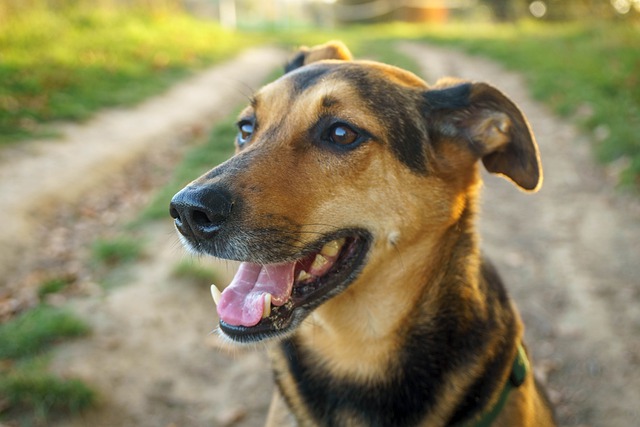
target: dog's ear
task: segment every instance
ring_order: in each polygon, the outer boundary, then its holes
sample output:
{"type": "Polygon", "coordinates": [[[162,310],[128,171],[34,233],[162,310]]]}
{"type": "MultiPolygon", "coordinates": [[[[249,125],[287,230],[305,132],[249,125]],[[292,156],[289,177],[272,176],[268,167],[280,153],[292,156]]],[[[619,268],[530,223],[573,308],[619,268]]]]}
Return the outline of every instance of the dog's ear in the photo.
{"type": "Polygon", "coordinates": [[[538,149],[534,136],[524,115],[510,99],[497,89],[485,83],[465,83],[445,81],[439,82],[434,89],[428,90],[423,94],[427,116],[433,119],[432,123],[443,135],[463,140],[469,144],[469,148],[479,156],[488,171],[508,178],[525,191],[536,191],[542,183],[542,172],[538,149]]]}
{"type": "Polygon", "coordinates": [[[343,60],[352,60],[352,55],[348,48],[340,41],[335,41],[335,40],[324,44],[315,46],[310,48],[306,47],[302,47],[289,61],[285,66],[285,74],[303,66],[317,61],[330,59],[343,60]]]}

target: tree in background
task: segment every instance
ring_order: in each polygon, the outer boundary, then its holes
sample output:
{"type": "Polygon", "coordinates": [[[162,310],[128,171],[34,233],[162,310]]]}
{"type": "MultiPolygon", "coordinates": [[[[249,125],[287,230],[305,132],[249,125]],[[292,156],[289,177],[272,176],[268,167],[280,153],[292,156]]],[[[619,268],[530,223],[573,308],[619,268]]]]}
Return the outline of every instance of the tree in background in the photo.
{"type": "Polygon", "coordinates": [[[481,0],[491,11],[495,19],[500,22],[506,22],[515,21],[524,17],[533,15],[539,18],[550,20],[567,20],[591,18],[604,19],[638,19],[640,15],[640,0],[481,0]],[[535,10],[545,12],[540,16],[536,15],[535,10]]]}
{"type": "Polygon", "coordinates": [[[488,6],[491,10],[494,17],[497,21],[501,22],[516,21],[520,16],[519,10],[519,6],[523,5],[521,0],[482,0],[482,2],[488,6]]]}

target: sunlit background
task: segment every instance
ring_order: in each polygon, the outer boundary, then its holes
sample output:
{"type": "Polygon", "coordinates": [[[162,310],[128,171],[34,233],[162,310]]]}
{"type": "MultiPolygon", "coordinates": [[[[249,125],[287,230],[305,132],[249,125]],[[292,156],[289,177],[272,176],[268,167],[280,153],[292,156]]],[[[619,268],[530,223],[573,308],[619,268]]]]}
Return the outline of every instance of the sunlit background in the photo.
{"type": "Polygon", "coordinates": [[[269,23],[281,26],[299,25],[332,26],[368,22],[381,22],[395,20],[414,22],[434,22],[441,23],[453,20],[480,20],[513,21],[528,17],[545,20],[600,19],[632,19],[640,14],[640,0],[436,0],[267,0],[263,1],[247,0],[184,0],[181,4],[191,12],[217,20],[226,27],[243,28],[269,23]]]}
{"type": "Polygon", "coordinates": [[[97,1],[39,0],[6,0],[0,6],[0,18],[7,20],[35,8],[62,11],[66,9],[82,7],[95,8],[137,8],[148,9],[175,8],[185,10],[197,16],[216,21],[229,28],[248,28],[265,25],[289,26],[294,25],[333,26],[357,23],[399,20],[413,22],[445,22],[453,20],[493,20],[501,22],[512,21],[529,17],[550,21],[582,19],[637,19],[640,12],[640,0],[405,0],[154,0],[101,0],[97,1]]]}

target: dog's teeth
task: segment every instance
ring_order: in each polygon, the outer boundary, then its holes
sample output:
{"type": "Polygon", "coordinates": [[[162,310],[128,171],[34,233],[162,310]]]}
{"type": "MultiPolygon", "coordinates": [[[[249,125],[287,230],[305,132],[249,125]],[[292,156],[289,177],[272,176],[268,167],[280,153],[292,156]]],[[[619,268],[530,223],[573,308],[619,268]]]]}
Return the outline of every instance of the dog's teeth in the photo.
{"type": "Polygon", "coordinates": [[[220,300],[221,294],[221,293],[217,287],[213,284],[211,286],[211,294],[213,298],[215,305],[217,306],[220,300]]]}
{"type": "Polygon", "coordinates": [[[270,293],[266,293],[264,300],[264,308],[262,316],[262,318],[266,318],[270,316],[271,312],[271,306],[272,296],[270,293]]]}
{"type": "Polygon", "coordinates": [[[301,282],[309,279],[313,277],[310,274],[304,270],[301,270],[298,275],[297,280],[297,281],[301,282]]]}
{"type": "Polygon", "coordinates": [[[323,247],[320,253],[325,256],[330,257],[335,257],[339,252],[341,248],[344,244],[346,239],[343,238],[329,242],[323,246],[323,247]]]}
{"type": "Polygon", "coordinates": [[[316,271],[322,269],[328,262],[328,261],[323,255],[319,254],[317,254],[312,264],[311,269],[311,270],[316,271]]]}

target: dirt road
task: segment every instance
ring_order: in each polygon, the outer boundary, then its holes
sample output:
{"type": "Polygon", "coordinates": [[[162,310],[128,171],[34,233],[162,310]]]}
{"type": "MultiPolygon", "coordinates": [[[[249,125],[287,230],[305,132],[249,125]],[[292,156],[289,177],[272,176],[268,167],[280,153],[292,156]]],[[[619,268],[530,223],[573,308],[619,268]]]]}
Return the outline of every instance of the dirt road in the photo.
{"type": "Polygon", "coordinates": [[[273,69],[283,63],[286,57],[283,51],[270,48],[248,50],[233,60],[205,71],[176,85],[166,93],[148,100],[134,108],[109,110],[98,114],[86,123],[55,124],[53,131],[62,134],[60,138],[18,144],[0,151],[0,210],[3,214],[3,223],[0,229],[0,271],[7,273],[20,264],[20,260],[47,230],[46,223],[49,213],[63,206],[75,203],[100,187],[108,187],[110,182],[129,166],[207,130],[215,120],[230,114],[233,108],[253,92],[273,69]]]}
{"type": "MultiPolygon", "coordinates": [[[[601,169],[592,163],[588,140],[573,127],[530,99],[525,83],[519,76],[485,60],[424,45],[402,43],[398,47],[420,61],[430,82],[444,74],[491,82],[514,99],[529,118],[539,141],[546,178],[542,191],[534,195],[521,194],[510,184],[498,178],[487,176],[480,224],[485,252],[496,262],[527,324],[527,340],[533,352],[538,374],[546,380],[563,426],[626,427],[640,424],[640,257],[640,203],[616,193],[601,169]]],[[[184,257],[168,221],[147,228],[148,249],[146,260],[123,275],[123,285],[72,302],[73,307],[95,327],[92,337],[66,345],[57,352],[53,367],[64,375],[79,376],[94,384],[102,393],[102,405],[64,426],[262,426],[271,388],[270,375],[262,350],[228,356],[215,349],[209,331],[216,326],[215,310],[206,288],[177,279],[172,274],[172,266],[184,257]]],[[[234,266],[220,267],[228,279],[234,266]]]]}

